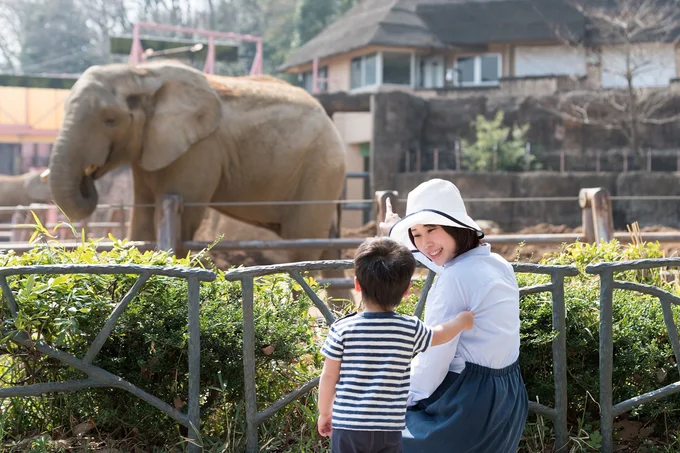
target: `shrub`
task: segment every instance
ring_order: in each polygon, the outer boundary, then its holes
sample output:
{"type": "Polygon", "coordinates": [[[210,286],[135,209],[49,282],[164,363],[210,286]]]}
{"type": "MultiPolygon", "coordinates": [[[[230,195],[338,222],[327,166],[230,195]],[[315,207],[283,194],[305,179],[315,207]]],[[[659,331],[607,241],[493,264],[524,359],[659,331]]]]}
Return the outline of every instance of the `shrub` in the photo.
{"type": "MultiPolygon", "coordinates": [[[[566,245],[557,253],[545,257],[540,264],[557,265],[575,265],[579,270],[581,275],[567,279],[565,284],[569,421],[572,427],[589,425],[594,433],[599,427],[599,353],[599,276],[585,273],[587,264],[605,261],[612,262],[645,258],[658,258],[663,256],[658,243],[622,247],[615,239],[609,243],[594,245],[579,243],[566,245]]],[[[632,291],[615,290],[613,297],[613,337],[614,345],[613,396],[615,404],[632,397],[665,386],[680,379],[658,299],[632,291]]],[[[520,361],[530,399],[551,406],[554,402],[551,341],[553,337],[551,295],[544,293],[522,297],[521,354],[520,361]]],[[[667,426],[679,426],[680,395],[675,395],[638,407],[626,416],[656,423],[658,431],[663,432],[667,426]]],[[[660,268],[647,271],[631,271],[615,274],[616,279],[652,285],[677,293],[676,285],[662,280],[660,268]]],[[[517,274],[521,286],[548,282],[546,277],[527,274],[517,274]]],[[[673,307],[676,323],[680,317],[680,307],[673,307]]]]}
{"type": "MultiPolygon", "coordinates": [[[[122,316],[94,363],[169,403],[185,409],[188,388],[187,323],[187,286],[185,280],[154,276],[144,286],[122,316]]],[[[20,309],[17,318],[10,317],[4,297],[0,322],[9,330],[27,330],[32,337],[79,357],[83,356],[113,309],[135,282],[136,275],[22,275],[8,279],[20,309]]],[[[121,390],[111,389],[91,389],[84,391],[46,395],[32,398],[18,398],[2,402],[5,439],[21,439],[34,432],[50,432],[54,435],[66,434],[75,423],[90,419],[96,424],[99,435],[120,439],[132,434],[149,445],[168,445],[179,441],[177,424],[152,406],[121,390]]],[[[255,339],[259,410],[312,378],[319,361],[314,335],[314,320],[308,316],[310,298],[293,293],[300,287],[286,276],[262,277],[255,286],[255,339]]],[[[202,421],[205,434],[222,436],[226,424],[243,425],[243,384],[241,282],[227,282],[222,271],[213,268],[217,275],[216,281],[201,284],[200,295],[202,421]],[[228,422],[220,416],[231,414],[228,422]]],[[[69,252],[57,244],[38,245],[20,257],[12,252],[0,255],[1,266],[18,266],[44,264],[134,264],[193,267],[201,265],[201,257],[177,258],[164,252],[142,252],[118,240],[111,252],[98,252],[92,240],[69,252]]],[[[53,382],[85,378],[83,374],[35,351],[12,343],[6,334],[0,341],[0,386],[53,382]]],[[[295,424],[294,408],[290,407],[278,416],[295,424]]]]}

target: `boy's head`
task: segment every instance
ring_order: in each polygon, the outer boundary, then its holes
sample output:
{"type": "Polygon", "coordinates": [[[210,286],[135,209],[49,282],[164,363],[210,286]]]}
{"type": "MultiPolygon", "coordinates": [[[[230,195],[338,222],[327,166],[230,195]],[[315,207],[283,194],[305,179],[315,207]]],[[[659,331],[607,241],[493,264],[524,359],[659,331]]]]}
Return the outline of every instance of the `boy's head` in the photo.
{"type": "Polygon", "coordinates": [[[359,246],[355,255],[354,263],[356,279],[361,290],[363,300],[374,304],[385,310],[392,310],[398,306],[407,290],[416,267],[416,261],[411,251],[403,245],[387,237],[380,237],[367,240],[359,246]]]}

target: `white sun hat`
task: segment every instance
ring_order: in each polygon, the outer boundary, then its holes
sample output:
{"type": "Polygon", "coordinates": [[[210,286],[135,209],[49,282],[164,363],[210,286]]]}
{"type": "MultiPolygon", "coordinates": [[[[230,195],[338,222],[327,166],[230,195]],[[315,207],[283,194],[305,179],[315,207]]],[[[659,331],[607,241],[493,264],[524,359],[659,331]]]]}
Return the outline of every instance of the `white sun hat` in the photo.
{"type": "Polygon", "coordinates": [[[412,249],[416,248],[409,236],[409,229],[416,225],[441,225],[474,230],[480,239],[484,237],[483,231],[467,213],[463,200],[458,189],[452,182],[435,178],[421,184],[410,192],[407,199],[406,215],[394,224],[389,233],[389,237],[398,241],[412,249]]]}

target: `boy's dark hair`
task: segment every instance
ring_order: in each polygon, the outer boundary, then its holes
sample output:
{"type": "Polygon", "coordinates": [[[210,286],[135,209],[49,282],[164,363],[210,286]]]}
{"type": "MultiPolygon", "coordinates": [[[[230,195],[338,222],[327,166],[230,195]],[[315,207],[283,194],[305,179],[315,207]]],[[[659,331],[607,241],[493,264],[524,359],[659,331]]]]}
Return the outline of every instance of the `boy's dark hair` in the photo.
{"type": "MultiPolygon", "coordinates": [[[[475,230],[465,228],[461,228],[443,225],[438,225],[455,240],[457,248],[454,254],[454,258],[481,245],[482,243],[481,239],[479,239],[478,234],[475,230]]],[[[411,242],[415,245],[415,241],[410,229],[409,228],[408,233],[411,242]]]]}
{"type": "Polygon", "coordinates": [[[392,310],[399,305],[409,285],[417,264],[412,252],[407,248],[394,240],[387,237],[381,237],[365,240],[357,249],[354,260],[355,275],[361,288],[363,299],[375,304],[386,310],[392,310]]]}

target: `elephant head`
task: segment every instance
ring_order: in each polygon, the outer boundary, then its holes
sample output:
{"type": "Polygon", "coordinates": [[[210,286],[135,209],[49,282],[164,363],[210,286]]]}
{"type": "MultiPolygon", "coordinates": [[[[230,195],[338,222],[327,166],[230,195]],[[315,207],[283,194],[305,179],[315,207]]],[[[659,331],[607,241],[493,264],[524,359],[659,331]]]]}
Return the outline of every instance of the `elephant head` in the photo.
{"type": "Polygon", "coordinates": [[[50,158],[49,169],[49,181],[54,201],[73,221],[88,217],[96,208],[98,197],[93,181],[116,167],[129,163],[149,172],[158,170],[169,165],[184,153],[195,143],[209,136],[218,128],[221,118],[221,101],[202,72],[176,62],[155,62],[136,66],[120,64],[94,66],[87,69],[74,85],[65,104],[64,121],[50,158]]]}

